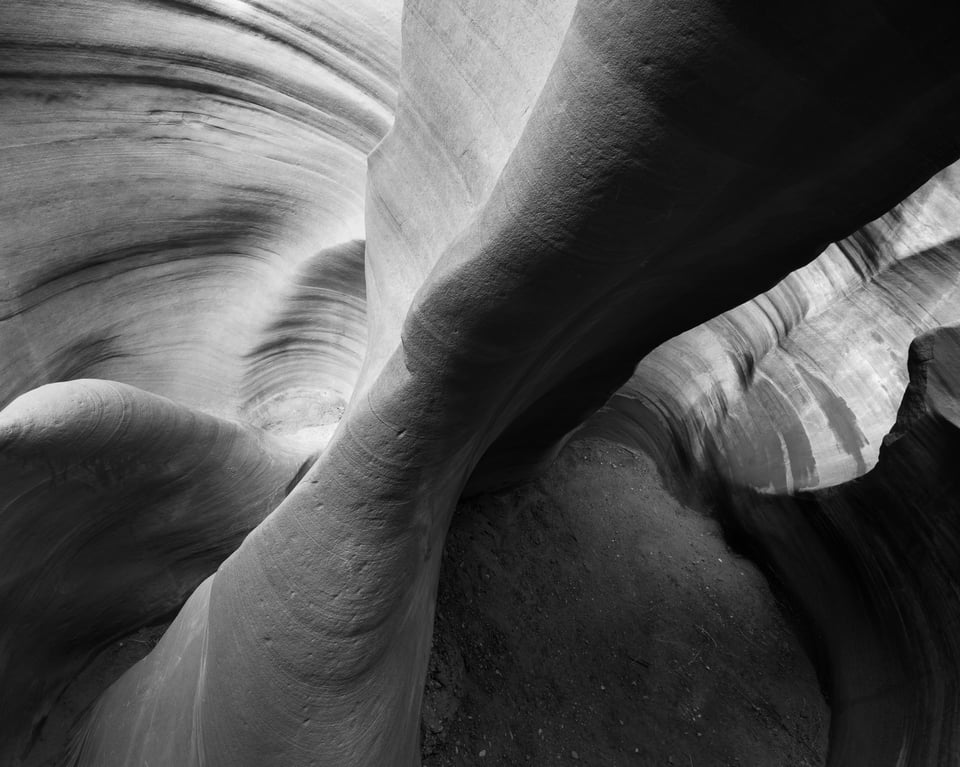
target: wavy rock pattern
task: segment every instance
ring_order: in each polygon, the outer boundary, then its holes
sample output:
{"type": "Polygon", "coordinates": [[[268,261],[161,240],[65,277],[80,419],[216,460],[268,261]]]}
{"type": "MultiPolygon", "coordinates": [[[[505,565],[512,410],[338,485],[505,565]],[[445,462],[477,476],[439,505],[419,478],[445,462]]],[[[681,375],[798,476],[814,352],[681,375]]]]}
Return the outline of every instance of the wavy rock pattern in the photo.
{"type": "MultiPolygon", "coordinates": [[[[241,1],[8,3],[0,11],[4,97],[17,117],[3,123],[4,217],[18,222],[3,235],[5,290],[0,346],[11,361],[3,402],[51,381],[95,375],[129,384],[62,384],[120,395],[82,410],[77,424],[136,409],[175,426],[153,455],[162,467],[187,430],[199,429],[211,479],[242,464],[262,495],[216,484],[207,496],[157,506],[161,526],[142,541],[177,585],[151,595],[129,628],[203,578],[156,649],[105,693],[81,725],[68,758],[72,765],[415,765],[418,723],[442,546],[453,507],[461,492],[515,481],[543,467],[575,429],[629,379],[639,360],[669,338],[752,298],[906,196],[960,154],[960,71],[951,37],[958,13],[931,2],[915,7],[857,0],[756,9],[744,3],[683,0],[668,5],[621,2],[406,2],[398,76],[396,5],[377,2],[260,5],[241,1]],[[183,507],[214,550],[177,564],[183,507]],[[288,486],[292,490],[212,575],[220,555],[288,486]],[[324,448],[302,479],[294,467],[324,448]],[[238,415],[261,429],[225,425],[238,415]]],[[[839,704],[831,762],[857,764],[859,741],[881,731],[870,747],[872,765],[930,761],[950,752],[948,739],[926,747],[907,725],[892,727],[886,700],[844,676],[875,667],[867,656],[859,665],[829,667],[839,704]]],[[[818,319],[802,301],[806,283],[860,264],[883,275],[888,295],[904,283],[923,306],[937,290],[893,264],[862,235],[855,258],[832,256],[744,310],[742,350],[773,348],[782,316],[798,329],[818,319]],[[770,304],[770,328],[750,319],[770,304]]],[[[703,455],[719,459],[771,429],[765,415],[789,408],[790,360],[757,353],[733,358],[772,361],[742,377],[757,382],[703,455]]],[[[771,531],[742,513],[741,524],[778,573],[822,573],[842,605],[855,589],[796,514],[771,531]],[[776,547],[792,524],[810,548],[776,547]]],[[[733,477],[788,475],[796,485],[818,480],[829,459],[806,468],[769,451],[731,465],[733,477]]],[[[845,388],[818,376],[816,359],[797,374],[832,428],[845,388]]],[[[40,421],[73,411],[70,387],[53,393],[40,421]]],[[[89,437],[96,449],[126,456],[122,432],[89,437]]],[[[850,454],[863,413],[853,412],[835,455],[850,454]]],[[[708,374],[708,426],[724,409],[708,374]]],[[[107,505],[106,520],[124,515],[123,493],[107,505]]],[[[10,520],[23,513],[24,496],[12,496],[10,520]]],[[[99,535],[77,550],[96,559],[99,535]]],[[[808,580],[789,585],[809,605],[808,580]]],[[[838,612],[810,612],[818,628],[838,612]]],[[[883,332],[896,338],[904,323],[893,319],[883,332]]],[[[17,400],[6,416],[26,421],[17,400]]],[[[852,620],[867,638],[869,616],[852,620]]],[[[838,276],[837,294],[855,283],[838,276]]],[[[146,444],[146,426],[129,427],[146,444]]]]}
{"type": "Polygon", "coordinates": [[[960,551],[960,492],[953,463],[960,447],[960,330],[954,327],[924,334],[910,345],[910,380],[893,429],[884,441],[876,467],[859,480],[822,491],[774,498],[735,492],[727,505],[729,522],[769,565],[777,579],[795,596],[819,631],[817,641],[825,666],[833,670],[830,681],[832,715],[830,764],[935,765],[952,763],[958,750],[956,628],[960,614],[956,585],[960,551]]]}
{"type": "MultiPolygon", "coordinates": [[[[379,269],[408,235],[405,207],[377,201],[368,209],[371,321],[370,348],[356,393],[328,449],[300,484],[194,596],[157,650],[109,691],[85,727],[75,755],[78,764],[158,762],[404,764],[416,762],[416,730],[439,555],[452,504],[488,447],[535,462],[628,375],[635,359],[690,317],[692,305],[706,317],[816,253],[837,231],[875,215],[953,156],[953,146],[937,145],[925,108],[942,115],[958,84],[922,63],[891,61],[882,73],[854,68],[843,88],[852,109],[865,108],[892,83],[922,93],[912,113],[870,111],[872,129],[838,127],[832,83],[864,25],[895,50],[904,30],[891,31],[879,16],[856,16],[856,36],[845,18],[831,18],[834,43],[812,69],[822,91],[795,81],[796,50],[780,46],[778,19],[767,19],[750,33],[771,47],[743,47],[744,18],[725,19],[698,5],[675,17],[633,7],[577,7],[525,124],[485,199],[449,218],[433,205],[424,206],[455,233],[432,266],[407,310],[403,268],[397,265],[398,289],[388,294],[379,269]],[[795,107],[802,152],[785,160],[765,118],[770,60],[782,62],[774,92],[809,93],[795,107]],[[181,739],[159,741],[139,711],[180,731],[181,739]],[[692,69],[712,87],[673,99],[692,69]],[[715,278],[726,270],[738,276],[737,288],[717,296],[715,278]],[[718,113],[715,104],[732,104],[734,92],[757,112],[718,113]],[[809,225],[801,237],[782,234],[801,209],[809,225]],[[656,47],[682,33],[690,36],[691,46],[656,47]],[[712,254],[711,268],[691,271],[706,249],[712,254]],[[518,423],[536,437],[525,442],[510,434],[518,423]],[[773,250],[782,257],[764,268],[763,255],[773,250]],[[722,196],[711,193],[719,177],[728,183],[722,196]],[[926,137],[921,158],[908,147],[926,137]],[[672,300],[682,302],[684,312],[669,312],[672,300]]],[[[479,49],[495,23],[453,25],[445,5],[406,7],[405,42],[431,31],[447,45],[424,46],[413,55],[446,57],[449,46],[479,49]]],[[[423,168],[397,181],[441,178],[446,154],[428,153],[388,140],[371,159],[371,199],[382,201],[386,170],[405,159],[423,168]]],[[[405,116],[402,97],[394,136],[404,136],[405,116]]]]}
{"type": "Polygon", "coordinates": [[[327,442],[358,375],[365,339],[362,238],[366,156],[387,131],[395,110],[400,3],[249,3],[225,2],[10,2],[0,8],[0,351],[6,363],[0,386],[0,419],[5,427],[0,504],[2,727],[0,763],[11,763],[65,681],[105,642],[171,613],[277,504],[306,461],[327,442]]]}
{"type": "Polygon", "coordinates": [[[955,212],[960,204],[959,167],[952,165],[891,211],[849,237],[829,247],[816,261],[796,271],[768,292],[662,345],[639,364],[632,378],[587,428],[630,444],[641,445],[675,463],[680,459],[706,470],[720,469],[734,483],[781,492],[836,484],[864,473],[875,464],[881,441],[893,422],[906,379],[906,351],[913,337],[938,326],[960,321],[957,287],[960,276],[960,233],[955,212]]]}
{"type": "Polygon", "coordinates": [[[159,620],[180,607],[186,597],[279,502],[307,458],[258,430],[189,410],[166,399],[113,381],[81,380],[43,386],[15,400],[0,413],[0,481],[4,497],[0,512],[0,560],[5,564],[0,583],[0,672],[5,684],[0,703],[0,740],[6,753],[21,743],[51,700],[95,650],[136,626],[159,620]]]}
{"type": "Polygon", "coordinates": [[[280,309],[259,336],[263,339],[247,356],[247,367],[242,386],[243,402],[241,413],[244,420],[268,430],[284,434],[314,448],[322,447],[329,439],[352,393],[360,372],[367,338],[364,272],[364,242],[356,240],[327,248],[303,263],[294,275],[291,288],[280,304],[280,309]]]}
{"type": "MultiPolygon", "coordinates": [[[[557,57],[577,2],[573,0],[534,0],[521,6],[472,0],[453,4],[414,1],[404,3],[402,89],[394,128],[370,158],[367,225],[371,340],[366,359],[365,381],[372,381],[400,341],[400,332],[414,296],[443,255],[490,198],[516,146],[557,57]]],[[[565,107],[559,102],[552,107],[559,117],[565,107]]]]}
{"type": "Polygon", "coordinates": [[[0,297],[0,353],[6,361],[0,404],[44,383],[87,376],[118,380],[221,415],[233,416],[247,398],[244,359],[269,339],[261,338],[298,267],[321,250],[362,236],[366,157],[390,126],[395,102],[399,1],[246,3],[237,0],[14,2],[0,9],[0,71],[4,117],[0,124],[2,293],[0,297]]]}

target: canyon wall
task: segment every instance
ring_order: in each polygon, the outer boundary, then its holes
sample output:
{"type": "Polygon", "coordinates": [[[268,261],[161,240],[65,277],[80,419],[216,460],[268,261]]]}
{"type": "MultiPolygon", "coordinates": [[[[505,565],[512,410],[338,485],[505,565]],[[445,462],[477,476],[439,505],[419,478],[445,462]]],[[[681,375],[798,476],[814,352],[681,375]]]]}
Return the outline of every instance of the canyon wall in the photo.
{"type": "MultiPolygon", "coordinates": [[[[897,394],[898,342],[951,317],[952,171],[930,180],[960,155],[960,70],[950,34],[958,13],[931,3],[845,2],[756,9],[743,3],[685,0],[673,4],[421,2],[391,4],[192,2],[8,3],[0,11],[4,112],[2,123],[4,300],[0,345],[8,359],[2,423],[11,487],[2,509],[16,555],[0,583],[16,617],[5,625],[10,679],[25,692],[4,725],[2,758],[17,759],[63,681],[95,648],[187,599],[160,644],[101,697],[74,733],[70,765],[417,764],[418,723],[443,538],[459,495],[523,480],[547,465],[578,426],[616,395],[594,427],[715,480],[718,506],[747,486],[784,491],[827,484],[866,470],[897,394]],[[44,563],[33,592],[23,586],[26,560],[44,563]],[[80,589],[85,600],[49,599],[64,583],[80,589]]],[[[871,764],[932,763],[951,750],[949,737],[927,748],[885,703],[853,709],[838,698],[831,763],[855,764],[860,741],[871,742],[871,764]]],[[[798,515],[764,527],[749,515],[761,504],[748,494],[725,516],[804,605],[810,585],[776,547],[798,515]]],[[[807,610],[836,663],[824,669],[834,691],[871,694],[846,680],[859,669],[830,637],[838,613],[807,610]]],[[[871,565],[847,574],[826,552],[823,586],[854,594],[871,565]]],[[[807,550],[815,571],[823,544],[814,535],[807,550]]]]}
{"type": "Polygon", "coordinates": [[[788,492],[834,485],[863,474],[875,464],[882,439],[892,426],[907,380],[907,348],[914,337],[939,326],[960,322],[957,291],[960,263],[958,211],[960,207],[960,168],[951,165],[883,216],[827,248],[814,262],[792,273],[766,293],[662,344],[638,365],[631,379],[585,427],[584,433],[598,433],[658,454],[667,464],[695,471],[718,470],[735,483],[771,492],[788,492]]]}

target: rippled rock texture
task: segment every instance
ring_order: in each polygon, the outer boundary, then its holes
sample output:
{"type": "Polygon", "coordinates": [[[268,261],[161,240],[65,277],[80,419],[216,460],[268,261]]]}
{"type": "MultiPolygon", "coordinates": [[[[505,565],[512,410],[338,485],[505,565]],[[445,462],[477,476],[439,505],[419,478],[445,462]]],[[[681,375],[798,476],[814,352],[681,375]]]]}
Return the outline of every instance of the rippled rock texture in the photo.
{"type": "Polygon", "coordinates": [[[334,431],[360,370],[366,344],[363,225],[366,157],[388,130],[396,106],[400,4],[376,3],[183,3],[149,2],[5,3],[0,12],[0,159],[2,196],[0,353],[6,362],[0,383],[3,495],[0,505],[0,674],[0,764],[16,759],[57,693],[99,647],[134,628],[169,616],[291,489],[334,431]]]}
{"type": "Polygon", "coordinates": [[[794,272],[768,292],[661,345],[639,364],[632,377],[588,426],[659,454],[668,463],[720,471],[734,483],[769,491],[783,492],[834,485],[861,475],[875,465],[881,441],[893,424],[907,379],[907,349],[913,338],[936,327],[960,322],[957,288],[960,278],[960,217],[960,166],[949,166],[883,216],[826,249],[813,263],[794,272]]]}
{"type": "Polygon", "coordinates": [[[767,496],[740,489],[726,495],[725,512],[730,529],[747,544],[802,606],[818,633],[811,640],[830,674],[829,689],[832,711],[830,764],[950,764],[958,755],[956,709],[957,623],[960,616],[957,589],[960,519],[955,464],[960,436],[960,328],[952,327],[922,335],[909,346],[910,379],[893,428],[883,441],[876,467],[861,478],[837,487],[793,496],[767,496]]]}
{"type": "Polygon", "coordinates": [[[914,377],[897,434],[874,473],[837,496],[757,497],[749,488],[789,492],[846,480],[869,469],[907,379],[901,367],[910,338],[953,317],[954,162],[960,152],[960,66],[951,37],[958,14],[937,4],[847,1],[790,6],[695,0],[670,3],[450,0],[327,2],[13,0],[0,7],[0,145],[2,232],[0,474],[2,760],[17,761],[57,691],[100,645],[183,605],[158,647],[103,694],[75,731],[69,765],[414,765],[441,549],[459,495],[524,480],[548,464],[576,428],[609,401],[590,428],[646,446],[711,492],[729,527],[807,611],[834,706],[831,764],[916,764],[940,764],[955,753],[951,522],[940,469],[952,393],[950,373],[948,341],[917,346],[914,377]],[[931,567],[914,578],[906,572],[920,551],[930,551],[931,567]]]}

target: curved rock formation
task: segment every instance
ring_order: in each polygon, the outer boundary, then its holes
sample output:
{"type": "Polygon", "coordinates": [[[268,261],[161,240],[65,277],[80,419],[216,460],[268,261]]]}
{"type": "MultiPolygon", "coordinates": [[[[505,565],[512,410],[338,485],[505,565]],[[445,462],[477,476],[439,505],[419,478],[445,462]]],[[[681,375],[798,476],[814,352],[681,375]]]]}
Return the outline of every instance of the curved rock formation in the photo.
{"type": "Polygon", "coordinates": [[[4,692],[0,706],[0,763],[15,761],[55,695],[97,647],[175,610],[276,504],[329,438],[358,375],[365,339],[362,236],[366,157],[392,122],[396,93],[400,3],[272,3],[269,7],[239,2],[11,2],[0,7],[0,195],[3,225],[0,229],[0,347],[5,363],[0,389],[3,491],[0,506],[0,667],[4,692]]]}
{"type": "Polygon", "coordinates": [[[4,117],[0,124],[2,191],[0,351],[6,361],[0,404],[44,383],[82,377],[114,379],[220,415],[234,416],[252,395],[245,360],[273,339],[264,336],[302,263],[327,249],[363,236],[366,157],[391,125],[396,95],[400,1],[244,3],[237,0],[14,2],[0,8],[0,71],[4,117]]]}
{"type": "Polygon", "coordinates": [[[241,417],[246,421],[273,432],[282,433],[309,446],[322,447],[329,439],[351,395],[361,368],[367,338],[364,272],[364,242],[354,240],[327,248],[302,263],[296,272],[276,314],[259,334],[260,343],[247,354],[241,392],[242,396],[241,417]]]}
{"type": "Polygon", "coordinates": [[[826,249],[813,263],[794,272],[768,292],[660,346],[640,363],[629,381],[585,428],[661,455],[669,464],[694,466],[700,471],[720,471],[734,483],[780,492],[832,485],[861,475],[875,464],[882,439],[891,426],[906,382],[906,351],[912,338],[937,326],[960,321],[956,292],[960,267],[956,211],[960,205],[957,166],[948,167],[887,214],[826,249]]]}
{"type": "Polygon", "coordinates": [[[957,752],[956,626],[960,612],[956,591],[958,560],[958,491],[954,460],[960,441],[960,328],[954,327],[923,335],[910,345],[910,380],[893,429],[884,440],[876,468],[855,482],[813,493],[773,498],[734,492],[725,505],[729,524],[806,611],[817,632],[815,638],[824,668],[830,669],[831,749],[829,764],[895,764],[928,765],[952,763],[957,752]]]}
{"type": "MultiPolygon", "coordinates": [[[[393,108],[397,8],[376,3],[262,6],[237,0],[100,4],[8,4],[0,11],[15,118],[2,128],[11,173],[4,199],[47,212],[11,229],[3,348],[11,350],[9,398],[50,381],[97,375],[174,399],[205,417],[124,389],[120,398],[229,435],[211,445],[211,477],[241,456],[264,475],[250,477],[271,501],[305,455],[324,451],[284,499],[194,591],[155,650],[104,693],[78,730],[68,760],[73,765],[413,765],[441,550],[452,510],[460,493],[526,478],[550,461],[570,434],[626,382],[640,359],[670,337],[748,300],[897,203],[960,154],[960,71],[951,40],[955,10],[866,0],[757,8],[742,3],[688,0],[667,4],[538,1],[521,5],[410,0],[405,4],[396,122],[381,144],[393,108]],[[217,425],[239,415],[288,438],[217,425]],[[46,167],[64,168],[64,180],[29,183],[46,167]],[[358,285],[361,236],[365,238],[365,289],[358,285]],[[327,444],[328,430],[346,399],[344,416],[327,444]]],[[[856,764],[860,740],[883,729],[869,751],[872,765],[934,758],[908,726],[894,727],[883,696],[865,707],[840,703],[831,760],[856,764]]],[[[217,552],[182,569],[196,582],[262,508],[217,488],[208,540],[217,552]]],[[[745,513],[741,522],[774,567],[790,575],[809,568],[781,562],[776,542],[800,517],[768,532],[745,513]]],[[[829,667],[834,691],[871,694],[843,676],[871,664],[829,667]]],[[[747,439],[733,427],[717,436],[719,459],[747,439]]],[[[855,585],[834,567],[839,605],[855,585]]],[[[781,403],[768,382],[759,409],[781,403]]],[[[788,583],[804,605],[808,585],[788,583]]],[[[868,250],[857,263],[886,263],[868,250]]],[[[817,626],[836,615],[810,612],[817,626]]],[[[159,538],[183,540],[167,526],[159,538]]]]}
{"type": "Polygon", "coordinates": [[[5,493],[0,511],[0,559],[4,564],[0,587],[0,672],[5,690],[0,703],[0,738],[7,753],[24,740],[51,700],[98,648],[137,627],[159,620],[179,608],[190,593],[282,499],[288,485],[309,465],[308,456],[253,428],[195,412],[169,400],[113,381],[80,380],[43,386],[17,399],[0,412],[0,485],[5,493]]]}

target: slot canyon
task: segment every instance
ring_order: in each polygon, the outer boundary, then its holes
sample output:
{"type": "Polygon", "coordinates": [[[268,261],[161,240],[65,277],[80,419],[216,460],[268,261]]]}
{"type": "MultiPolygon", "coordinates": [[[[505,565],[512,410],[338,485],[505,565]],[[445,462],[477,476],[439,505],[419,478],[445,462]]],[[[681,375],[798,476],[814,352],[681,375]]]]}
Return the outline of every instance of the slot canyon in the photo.
{"type": "Polygon", "coordinates": [[[433,767],[492,765],[942,767],[960,764],[960,475],[950,468],[960,432],[960,8],[925,0],[813,0],[807,3],[675,0],[0,0],[0,763],[0,767],[433,767]]]}

